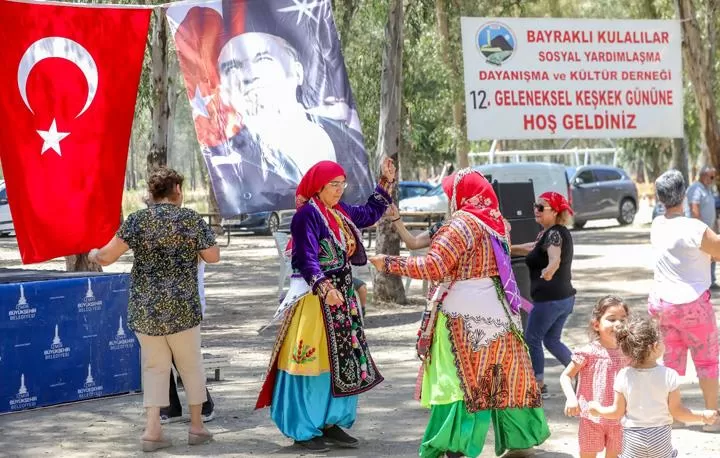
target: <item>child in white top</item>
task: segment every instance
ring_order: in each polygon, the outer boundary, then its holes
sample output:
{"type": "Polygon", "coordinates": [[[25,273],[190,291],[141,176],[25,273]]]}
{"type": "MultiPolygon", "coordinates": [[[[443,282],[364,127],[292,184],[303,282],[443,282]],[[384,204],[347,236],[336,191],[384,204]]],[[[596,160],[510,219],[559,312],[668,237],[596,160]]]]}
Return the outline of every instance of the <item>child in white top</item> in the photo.
{"type": "Polygon", "coordinates": [[[674,418],[685,423],[696,422],[713,423],[717,417],[717,412],[712,410],[697,411],[686,408],[682,403],[679,390],[678,373],[674,370],[656,363],[664,351],[656,322],[649,318],[633,320],[629,325],[619,324],[616,328],[616,337],[623,352],[631,361],[630,366],[622,369],[615,378],[614,388],[615,394],[613,405],[605,407],[595,400],[588,403],[590,414],[609,419],[622,419],[624,434],[621,457],[626,458],[644,457],[663,458],[671,458],[677,456],[677,451],[671,445],[671,426],[674,418]]]}

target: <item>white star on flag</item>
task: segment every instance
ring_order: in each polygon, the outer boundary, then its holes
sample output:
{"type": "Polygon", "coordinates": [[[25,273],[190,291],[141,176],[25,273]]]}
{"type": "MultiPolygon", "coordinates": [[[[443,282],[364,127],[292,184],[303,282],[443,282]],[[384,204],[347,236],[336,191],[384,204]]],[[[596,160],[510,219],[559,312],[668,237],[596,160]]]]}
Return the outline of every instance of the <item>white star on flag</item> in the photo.
{"type": "Polygon", "coordinates": [[[276,11],[283,12],[293,12],[297,10],[298,14],[296,26],[300,24],[303,14],[317,22],[319,20],[312,15],[312,10],[316,8],[320,3],[318,0],[292,0],[295,5],[281,8],[276,11]]]}
{"type": "Polygon", "coordinates": [[[55,119],[54,118],[48,131],[37,130],[37,133],[40,135],[44,142],[42,148],[41,155],[45,153],[48,149],[52,149],[60,156],[62,155],[60,147],[60,141],[66,137],[71,133],[58,132],[55,119]]]}
{"type": "Polygon", "coordinates": [[[207,106],[212,99],[213,99],[213,95],[211,94],[207,96],[202,96],[199,85],[196,88],[194,96],[190,101],[192,109],[193,120],[199,116],[202,116],[209,119],[209,114],[207,110],[207,106]]]}

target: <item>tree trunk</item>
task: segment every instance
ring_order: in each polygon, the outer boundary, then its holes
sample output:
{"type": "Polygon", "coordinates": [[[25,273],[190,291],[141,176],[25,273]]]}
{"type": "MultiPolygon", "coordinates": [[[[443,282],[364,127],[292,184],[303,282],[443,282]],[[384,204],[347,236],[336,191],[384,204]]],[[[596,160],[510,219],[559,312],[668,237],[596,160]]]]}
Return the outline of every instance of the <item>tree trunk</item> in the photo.
{"type": "Polygon", "coordinates": [[[131,136],[129,144],[128,157],[128,162],[126,167],[125,186],[125,190],[129,190],[132,189],[132,174],[134,173],[132,160],[134,153],[134,143],[131,136]]]}
{"type": "MultiPolygon", "coordinates": [[[[217,215],[219,213],[219,207],[214,190],[210,182],[210,178],[208,175],[208,180],[206,184],[208,191],[208,213],[217,215]]],[[[211,228],[216,235],[221,235],[225,232],[220,225],[221,219],[213,221],[213,217],[209,218],[211,224],[215,223],[219,224],[215,226],[211,225],[211,228]]]]}
{"type": "Polygon", "coordinates": [[[136,158],[137,150],[136,146],[136,141],[134,137],[131,137],[130,160],[130,169],[131,173],[130,178],[131,182],[130,184],[132,190],[137,189],[137,177],[136,158]]]}
{"type": "Polygon", "coordinates": [[[464,86],[461,68],[462,57],[459,52],[459,47],[453,45],[454,41],[450,36],[448,13],[449,7],[446,0],[435,0],[437,27],[438,33],[441,38],[441,45],[443,62],[448,69],[451,77],[449,83],[451,87],[452,99],[452,109],[456,154],[456,161],[458,168],[464,168],[469,166],[469,143],[467,139],[464,100],[464,86]]]}
{"type": "MultiPolygon", "coordinates": [[[[397,162],[401,131],[402,62],[404,10],[402,0],[390,0],[388,15],[388,20],[385,31],[385,43],[383,53],[383,63],[381,81],[381,93],[378,140],[376,157],[380,160],[385,157],[395,160],[399,170],[400,166],[397,162]]],[[[407,302],[401,277],[377,272],[374,281],[374,293],[377,300],[402,304],[407,302]]],[[[383,217],[378,223],[376,251],[383,254],[398,255],[400,251],[400,240],[398,234],[394,231],[390,222],[383,217]]],[[[395,191],[394,201],[398,195],[395,191]]]]}
{"type": "Polygon", "coordinates": [[[687,144],[685,138],[674,138],[672,145],[672,156],[671,167],[681,172],[687,183],[689,183],[688,157],[687,144]]]}
{"type": "Polygon", "coordinates": [[[194,150],[194,148],[191,153],[190,162],[190,178],[191,188],[193,191],[196,190],[197,186],[196,163],[196,160],[194,150]]]}
{"type": "MultiPolygon", "coordinates": [[[[714,55],[708,54],[716,49],[716,25],[712,20],[715,16],[705,18],[708,22],[705,34],[708,40],[704,40],[698,21],[694,0],[676,0],[677,13],[680,20],[683,34],[683,53],[685,66],[695,95],[702,136],[709,153],[710,163],[716,168],[720,167],[720,127],[715,99],[713,94],[714,80],[714,72],[712,66],[714,62],[714,55]]],[[[706,13],[716,12],[718,8],[718,0],[707,0],[706,5],[707,9],[706,13]]]]}
{"type": "Polygon", "coordinates": [[[83,254],[75,255],[65,257],[66,263],[66,271],[71,272],[103,272],[102,267],[98,264],[89,261],[87,252],[83,254]]]}
{"type": "Polygon", "coordinates": [[[170,113],[170,107],[168,89],[168,32],[163,10],[158,8],[154,12],[151,46],[151,69],[152,89],[151,122],[152,133],[150,150],[147,157],[147,165],[148,175],[155,167],[167,165],[168,139],[168,129],[170,113]]]}

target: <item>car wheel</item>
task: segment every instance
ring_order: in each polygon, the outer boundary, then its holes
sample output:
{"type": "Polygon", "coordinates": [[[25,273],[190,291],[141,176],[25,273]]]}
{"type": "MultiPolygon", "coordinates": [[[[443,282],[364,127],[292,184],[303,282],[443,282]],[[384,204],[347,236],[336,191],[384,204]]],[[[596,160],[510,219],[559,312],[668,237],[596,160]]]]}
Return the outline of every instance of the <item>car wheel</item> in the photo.
{"type": "Polygon", "coordinates": [[[268,218],[267,224],[266,235],[271,235],[279,230],[279,217],[277,213],[271,213],[269,217],[268,218]]]}
{"type": "Polygon", "coordinates": [[[627,198],[621,202],[620,206],[619,215],[617,219],[621,225],[629,225],[633,223],[637,209],[635,203],[631,199],[627,198]]]}
{"type": "Polygon", "coordinates": [[[587,222],[588,221],[579,220],[575,220],[573,223],[573,227],[576,229],[583,229],[587,222]]]}

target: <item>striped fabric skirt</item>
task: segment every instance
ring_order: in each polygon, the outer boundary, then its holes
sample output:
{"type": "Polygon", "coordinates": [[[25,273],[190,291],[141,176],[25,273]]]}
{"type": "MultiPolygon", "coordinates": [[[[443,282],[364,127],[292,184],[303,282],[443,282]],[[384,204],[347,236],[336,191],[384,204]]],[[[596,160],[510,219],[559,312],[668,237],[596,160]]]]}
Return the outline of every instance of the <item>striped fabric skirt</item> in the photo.
{"type": "Polygon", "coordinates": [[[673,458],[677,456],[678,452],[672,447],[671,435],[672,429],[670,425],[642,428],[624,428],[623,444],[622,451],[620,458],[673,458]]]}

